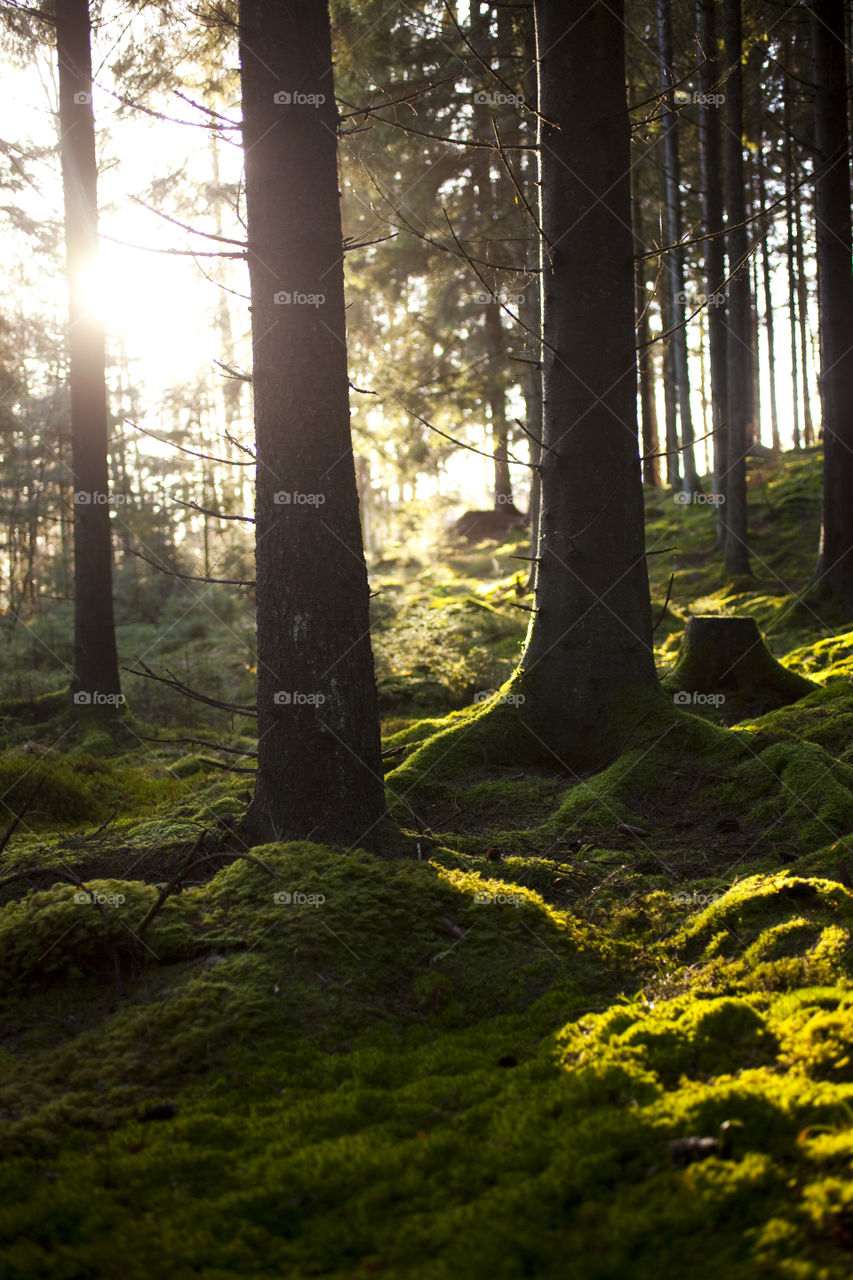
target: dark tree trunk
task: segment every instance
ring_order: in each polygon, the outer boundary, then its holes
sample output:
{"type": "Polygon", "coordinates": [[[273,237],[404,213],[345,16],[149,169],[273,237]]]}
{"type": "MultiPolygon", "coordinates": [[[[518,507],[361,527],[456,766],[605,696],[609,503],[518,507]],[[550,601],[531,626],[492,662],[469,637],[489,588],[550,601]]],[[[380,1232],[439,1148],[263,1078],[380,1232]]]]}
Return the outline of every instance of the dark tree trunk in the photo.
{"type": "MultiPolygon", "coordinates": [[[[704,272],[708,299],[708,336],[714,457],[714,490],[725,497],[727,478],[728,407],[727,402],[727,338],[725,284],[725,249],[723,237],[723,197],[721,127],[718,79],[720,74],[719,47],[714,0],[697,0],[697,35],[700,59],[699,84],[702,96],[699,115],[700,156],[703,218],[706,232],[712,237],[705,242],[704,272]]],[[[717,544],[722,547],[725,543],[726,514],[724,501],[717,504],[717,544]]]]}
{"type": "MultiPolygon", "coordinates": [[[[759,281],[758,276],[758,254],[753,254],[751,262],[750,311],[752,359],[752,394],[753,414],[752,425],[747,444],[760,443],[761,407],[760,368],[760,328],[758,302],[759,281]]],[[[749,216],[754,218],[755,210],[752,206],[749,211],[749,216]]]]}
{"type": "Polygon", "coordinates": [[[632,221],[636,259],[635,266],[635,320],[642,445],[642,474],[644,483],[657,488],[660,484],[659,451],[654,375],[654,360],[651,344],[651,332],[649,320],[649,296],[646,286],[646,261],[641,256],[647,247],[644,241],[641,200],[639,194],[635,193],[632,199],[632,221]]]}
{"type": "MultiPolygon", "coordinates": [[[[666,240],[669,245],[677,245],[682,237],[678,119],[675,111],[670,0],[658,0],[659,65],[661,90],[664,95],[663,145],[664,221],[666,240]]],[[[681,449],[684,493],[693,495],[698,489],[693,443],[694,439],[690,393],[687,341],[683,249],[677,248],[666,254],[663,260],[665,278],[670,292],[674,332],[671,339],[681,433],[681,449]]]]}
{"type": "MultiPolygon", "coordinates": [[[[535,556],[538,543],[541,497],[540,471],[543,405],[542,368],[542,345],[538,338],[542,325],[541,306],[540,248],[535,230],[531,225],[524,259],[532,269],[530,278],[525,287],[519,314],[525,327],[525,357],[532,362],[522,380],[527,430],[532,438],[529,443],[531,465],[530,498],[528,516],[532,549],[531,555],[535,556]]],[[[532,11],[528,9],[521,16],[525,70],[521,79],[526,99],[530,103],[537,101],[538,87],[535,28],[532,11]]],[[[539,206],[539,171],[538,150],[526,153],[523,162],[526,195],[532,210],[539,206]]],[[[536,120],[529,114],[524,114],[525,141],[536,143],[536,120]]],[[[535,583],[536,563],[532,559],[527,585],[531,590],[535,583]]]]}
{"type": "Polygon", "coordinates": [[[257,443],[256,532],[258,643],[258,771],[254,798],[245,825],[252,840],[304,838],[357,844],[373,837],[385,811],[377,705],[369,631],[368,598],[349,419],[341,221],[338,186],[335,106],[327,0],[241,0],[239,17],[253,351],[253,386],[257,443]]]}
{"type": "Polygon", "coordinates": [[[542,228],[547,242],[543,247],[544,401],[541,534],[533,620],[521,664],[519,688],[526,692],[520,718],[548,750],[571,767],[590,767],[621,747],[637,693],[657,689],[644,543],[643,500],[638,446],[628,119],[625,86],[623,5],[596,0],[538,0],[535,7],[540,70],[542,228]]]}
{"type": "Polygon", "coordinates": [[[794,204],[797,287],[800,344],[800,361],[803,409],[803,444],[809,448],[814,442],[814,435],[810,396],[810,382],[808,368],[808,284],[805,272],[801,199],[801,192],[794,204]]]}
{"type": "Polygon", "coordinates": [[[746,451],[752,429],[753,411],[750,293],[742,132],[743,91],[741,62],[742,48],[740,0],[724,0],[726,63],[731,70],[726,83],[727,136],[726,141],[726,185],[729,271],[732,276],[729,285],[727,360],[728,372],[728,446],[726,494],[726,539],[724,551],[726,567],[732,575],[750,575],[748,542],[746,477],[746,451]]]}
{"type": "Polygon", "coordinates": [[[786,221],[786,254],[792,381],[792,433],[794,450],[799,450],[801,446],[800,427],[797,329],[796,260],[794,240],[794,201],[799,196],[791,192],[790,185],[793,180],[793,161],[791,131],[790,92],[787,75],[783,75],[783,123],[785,170],[787,189],[785,201],[786,221]]]}
{"type": "Polygon", "coordinates": [[[812,0],[812,37],[814,58],[816,146],[816,224],[821,374],[819,382],[821,399],[824,454],[823,518],[817,575],[824,589],[850,614],[853,610],[853,289],[849,150],[846,57],[842,0],[812,0]]]}
{"type": "Polygon", "coordinates": [[[757,168],[759,204],[762,231],[764,235],[762,250],[764,309],[767,336],[770,401],[771,433],[772,448],[777,452],[781,450],[781,443],[779,431],[776,382],[775,341],[775,331],[771,282],[769,238],[769,228],[766,217],[766,190],[764,158],[761,154],[757,168]]]}
{"type": "MultiPolygon", "coordinates": [[[[681,466],[678,445],[676,380],[674,350],[671,337],[661,341],[661,370],[664,399],[664,418],[665,460],[667,484],[673,489],[681,489],[681,466]]],[[[657,294],[662,331],[667,334],[673,326],[672,294],[668,286],[665,268],[661,272],[661,284],[657,294]]],[[[663,214],[664,196],[663,153],[660,152],[659,176],[661,192],[660,199],[660,235],[662,246],[666,243],[666,232],[663,214]]]]}
{"type": "MultiPolygon", "coordinates": [[[[489,362],[490,382],[488,393],[489,414],[494,462],[494,491],[493,498],[495,508],[513,504],[512,484],[508,462],[508,426],[506,412],[506,393],[501,377],[501,362],[498,355],[493,355],[489,362]]],[[[498,302],[491,300],[486,305],[485,326],[488,352],[499,353],[504,350],[505,340],[498,302]]]]}
{"type": "Polygon", "coordinates": [[[103,322],[86,297],[86,274],[97,262],[98,247],[97,167],[93,108],[90,24],[87,0],[64,0],[56,6],[56,31],[59,74],[59,116],[65,212],[65,232],[69,294],[69,370],[71,413],[72,470],[74,481],[74,551],[75,615],[73,697],[76,704],[98,705],[106,711],[119,705],[120,685],[113,611],[108,459],[108,416],[105,371],[105,342],[103,322]]]}

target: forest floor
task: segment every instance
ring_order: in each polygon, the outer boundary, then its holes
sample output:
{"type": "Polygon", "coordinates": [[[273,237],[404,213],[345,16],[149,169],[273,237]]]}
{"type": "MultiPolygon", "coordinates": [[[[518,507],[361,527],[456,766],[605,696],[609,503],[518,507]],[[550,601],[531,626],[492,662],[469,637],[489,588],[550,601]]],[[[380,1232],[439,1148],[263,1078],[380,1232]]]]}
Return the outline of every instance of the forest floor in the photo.
{"type": "MultiPolygon", "coordinates": [[[[6,833],[0,866],[0,1272],[8,1279],[110,1277],[125,1280],[283,1276],[632,1280],[849,1277],[853,1252],[853,630],[805,594],[813,567],[819,522],[820,458],[815,452],[750,464],[755,580],[725,584],[712,548],[714,508],[647,493],[648,548],[661,675],[671,672],[689,613],[753,615],[781,663],[814,681],[815,691],[794,704],[734,721],[731,706],[673,707],[671,724],[633,735],[621,757],[596,774],[436,763],[434,734],[467,722],[511,674],[526,627],[526,543],[392,547],[371,565],[377,669],[386,738],[389,802],[412,847],[398,858],[302,843],[269,845],[235,858],[232,830],[248,799],[251,776],[222,769],[253,743],[247,726],[193,706],[152,681],[129,679],[126,739],[114,747],[96,724],[73,731],[50,691],[65,641],[56,616],[5,635],[0,785],[6,833]],[[194,849],[200,862],[178,892],[160,894],[194,849]]],[[[125,623],[121,651],[216,694],[251,701],[251,672],[243,654],[250,621],[225,604],[227,638],[193,616],[125,623]]]]}

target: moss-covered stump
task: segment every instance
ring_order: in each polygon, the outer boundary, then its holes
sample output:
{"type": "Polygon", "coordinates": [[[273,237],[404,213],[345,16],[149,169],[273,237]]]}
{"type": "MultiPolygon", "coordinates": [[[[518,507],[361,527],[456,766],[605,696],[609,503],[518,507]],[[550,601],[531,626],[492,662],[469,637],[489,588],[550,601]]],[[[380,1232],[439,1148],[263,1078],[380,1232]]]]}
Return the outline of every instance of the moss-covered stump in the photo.
{"type": "Polygon", "coordinates": [[[687,622],[676,666],[664,682],[664,687],[673,693],[676,704],[702,714],[716,714],[730,723],[751,714],[760,714],[795,701],[814,691],[817,687],[806,678],[786,669],[772,655],[753,617],[692,616],[687,622]]]}

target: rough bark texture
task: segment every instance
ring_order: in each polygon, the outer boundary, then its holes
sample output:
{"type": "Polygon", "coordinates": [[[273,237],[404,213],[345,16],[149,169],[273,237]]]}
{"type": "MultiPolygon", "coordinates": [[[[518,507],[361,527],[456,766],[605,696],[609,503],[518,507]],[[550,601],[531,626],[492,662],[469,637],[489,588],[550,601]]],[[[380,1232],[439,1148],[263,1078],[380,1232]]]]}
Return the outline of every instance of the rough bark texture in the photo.
{"type": "Polygon", "coordinates": [[[839,0],[813,0],[812,33],[816,90],[815,113],[818,177],[816,185],[817,256],[820,322],[821,398],[824,453],[823,517],[818,572],[823,584],[848,613],[853,611],[853,275],[851,271],[851,231],[849,145],[843,3],[839,0]]]}
{"type": "Polygon", "coordinates": [[[257,445],[256,527],[259,755],[255,796],[245,824],[250,839],[301,838],[359,843],[371,840],[384,811],[377,705],[368,617],[368,594],[349,421],[341,225],[336,158],[337,138],[327,0],[243,0],[240,6],[240,41],[253,342],[253,383],[257,445]]]}
{"type": "Polygon", "coordinates": [[[726,142],[726,195],[729,271],[734,273],[729,285],[727,362],[728,448],[726,483],[726,538],[724,550],[726,568],[734,575],[748,575],[750,571],[748,543],[746,479],[746,452],[752,428],[752,398],[753,394],[748,250],[742,133],[741,0],[724,0],[726,62],[731,69],[726,84],[727,137],[726,142]]]}
{"type": "Polygon", "coordinates": [[[73,701],[108,709],[115,706],[120,687],[113,612],[108,460],[108,422],[105,371],[105,344],[103,323],[86,294],[86,273],[96,264],[98,247],[97,170],[92,92],[90,24],[87,0],[65,0],[56,6],[56,18],[62,170],[65,207],[65,231],[69,296],[69,342],[72,461],[74,484],[74,545],[75,613],[73,701]]]}
{"type": "Polygon", "coordinates": [[[622,6],[584,0],[542,0],[535,6],[540,67],[540,110],[547,123],[541,123],[542,225],[547,242],[543,247],[544,399],[541,532],[533,618],[521,665],[519,687],[526,695],[520,710],[522,721],[560,759],[571,766],[596,764],[620,746],[633,693],[657,687],[652,649],[652,626],[644,548],[643,504],[637,431],[629,145],[622,6]]]}

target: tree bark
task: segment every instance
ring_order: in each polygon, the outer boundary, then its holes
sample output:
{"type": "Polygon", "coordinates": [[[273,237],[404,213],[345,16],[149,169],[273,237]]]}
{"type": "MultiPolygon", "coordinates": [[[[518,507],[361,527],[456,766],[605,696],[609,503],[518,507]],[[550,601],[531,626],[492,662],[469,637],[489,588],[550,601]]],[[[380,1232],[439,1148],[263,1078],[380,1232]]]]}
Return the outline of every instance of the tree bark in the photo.
{"type": "Polygon", "coordinates": [[[639,693],[658,689],[652,647],[652,625],[644,547],[643,499],[638,445],[628,113],[626,104],[623,6],[598,0],[537,0],[535,8],[540,65],[541,223],[543,229],[544,401],[541,532],[533,618],[520,666],[521,719],[548,750],[570,767],[590,767],[620,748],[639,693]]]}
{"type": "Polygon", "coordinates": [[[726,569],[734,576],[750,575],[746,480],[746,453],[753,422],[753,396],[749,273],[742,133],[743,92],[741,60],[742,52],[741,14],[740,0],[725,0],[724,7],[726,61],[731,71],[726,83],[727,136],[726,141],[726,199],[729,272],[732,277],[729,284],[727,359],[728,449],[726,488],[726,540],[724,550],[726,569]]]}
{"type": "Polygon", "coordinates": [[[803,445],[810,448],[814,442],[814,434],[811,407],[808,362],[808,284],[805,273],[801,192],[794,204],[796,265],[800,346],[800,362],[802,389],[803,419],[803,445]]]}
{"type": "Polygon", "coordinates": [[[342,241],[329,13],[327,0],[240,0],[239,19],[253,347],[253,386],[257,445],[256,534],[258,650],[258,770],[254,798],[244,827],[250,840],[305,839],[358,843],[375,838],[385,810],[377,703],[369,630],[368,597],[349,418],[342,241]]]}
{"type": "Polygon", "coordinates": [[[819,382],[821,399],[824,454],[823,516],[817,575],[824,590],[849,614],[853,611],[853,289],[849,146],[843,0],[812,0],[812,27],[815,91],[816,186],[816,227],[821,375],[819,382]]]}
{"type": "Polygon", "coordinates": [[[59,84],[59,105],[69,306],[68,350],[71,411],[72,470],[74,482],[74,570],[75,598],[73,703],[96,707],[105,712],[118,707],[121,691],[114,624],[108,462],[108,415],[105,368],[105,339],[103,321],[87,295],[87,274],[97,265],[98,247],[97,163],[92,95],[91,32],[87,0],[62,0],[55,12],[59,84]]]}
{"type": "MultiPolygon", "coordinates": [[[[658,0],[659,67],[664,109],[663,134],[664,219],[667,244],[677,245],[682,237],[678,119],[675,109],[671,22],[671,0],[658,0]]],[[[664,258],[664,273],[672,301],[672,314],[675,330],[671,339],[681,432],[681,450],[684,492],[690,496],[699,489],[694,456],[694,433],[690,395],[687,341],[683,249],[674,247],[664,258]]]]}
{"type": "Polygon", "coordinates": [[[766,190],[764,157],[762,153],[757,164],[759,207],[762,231],[764,235],[762,248],[763,288],[765,323],[767,336],[771,429],[771,438],[772,448],[777,452],[781,451],[781,443],[779,431],[776,381],[775,340],[775,331],[771,281],[769,238],[769,224],[766,218],[766,190]]]}
{"type": "MultiPolygon", "coordinates": [[[[714,0],[697,0],[697,39],[700,62],[699,79],[701,98],[699,117],[700,164],[703,216],[706,232],[710,237],[705,243],[704,268],[708,305],[708,337],[714,458],[714,492],[725,497],[727,477],[728,408],[727,403],[727,344],[724,225],[721,128],[718,80],[720,75],[719,48],[714,0]]],[[[726,503],[721,502],[716,505],[717,546],[724,547],[726,535],[726,503]]]]}
{"type": "Polygon", "coordinates": [[[638,192],[632,194],[632,223],[636,258],[635,269],[635,324],[637,347],[638,385],[640,404],[642,451],[642,474],[644,483],[657,488],[660,484],[658,429],[655,397],[654,358],[650,343],[651,331],[649,320],[649,297],[646,286],[645,260],[641,256],[647,247],[644,241],[641,199],[638,192]]]}
{"type": "Polygon", "coordinates": [[[785,170],[787,188],[785,201],[786,223],[786,254],[792,383],[792,435],[793,449],[801,449],[799,395],[797,328],[796,261],[794,239],[794,218],[793,203],[797,196],[791,192],[790,187],[794,171],[791,132],[790,89],[787,75],[783,75],[783,123],[785,170]]]}

